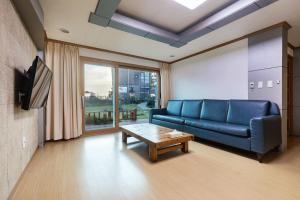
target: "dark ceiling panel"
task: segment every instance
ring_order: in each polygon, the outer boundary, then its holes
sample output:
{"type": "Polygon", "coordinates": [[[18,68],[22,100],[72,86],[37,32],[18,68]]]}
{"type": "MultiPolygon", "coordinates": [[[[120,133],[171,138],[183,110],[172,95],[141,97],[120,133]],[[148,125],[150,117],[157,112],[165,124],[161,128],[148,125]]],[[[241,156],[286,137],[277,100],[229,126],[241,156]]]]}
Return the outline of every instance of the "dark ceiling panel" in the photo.
{"type": "Polygon", "coordinates": [[[137,28],[133,26],[131,26],[123,22],[125,21],[121,20],[120,19],[120,18],[113,17],[109,24],[110,27],[127,32],[144,37],[145,36],[149,33],[148,32],[143,30],[139,28],[137,28]]]}
{"type": "Polygon", "coordinates": [[[187,43],[191,41],[200,37],[209,33],[213,30],[206,26],[199,26],[198,28],[190,29],[190,30],[185,32],[181,35],[180,40],[183,43],[187,43]]]}
{"type": "Polygon", "coordinates": [[[110,20],[111,19],[103,17],[93,14],[95,13],[90,13],[89,20],[89,22],[97,25],[105,27],[109,24],[110,20]]]}
{"type": "Polygon", "coordinates": [[[146,38],[152,39],[154,40],[168,44],[170,44],[175,42],[177,41],[169,37],[165,37],[159,34],[154,34],[150,33],[146,35],[146,38]]]}
{"type": "Polygon", "coordinates": [[[183,31],[179,34],[171,32],[166,30],[146,23],[132,18],[116,12],[120,0],[99,0],[95,13],[90,15],[89,22],[102,26],[109,26],[113,28],[158,41],[178,48],[186,44],[191,41],[209,33],[213,31],[245,16],[249,14],[254,12],[259,9],[279,0],[260,0],[256,1],[252,0],[239,0],[231,1],[235,3],[228,4],[228,6],[222,9],[183,31]]]}
{"type": "Polygon", "coordinates": [[[257,5],[261,8],[262,8],[271,4],[279,0],[260,0],[256,2],[257,5]]]}
{"type": "Polygon", "coordinates": [[[97,7],[95,11],[95,14],[99,16],[105,17],[110,19],[116,11],[118,6],[121,1],[122,0],[99,0],[97,7]]]}
{"type": "Polygon", "coordinates": [[[215,30],[226,25],[243,17],[249,14],[254,12],[260,8],[254,3],[246,7],[241,9],[234,13],[217,21],[217,22],[210,25],[208,26],[212,29],[215,30]]]}

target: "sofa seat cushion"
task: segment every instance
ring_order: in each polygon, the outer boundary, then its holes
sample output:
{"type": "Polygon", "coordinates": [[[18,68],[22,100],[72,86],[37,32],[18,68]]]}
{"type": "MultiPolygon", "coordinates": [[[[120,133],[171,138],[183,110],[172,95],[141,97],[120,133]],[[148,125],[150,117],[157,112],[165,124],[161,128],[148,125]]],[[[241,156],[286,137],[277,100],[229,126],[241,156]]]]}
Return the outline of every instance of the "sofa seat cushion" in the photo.
{"type": "Polygon", "coordinates": [[[169,122],[179,124],[184,124],[184,119],[182,119],[182,118],[178,116],[166,115],[153,115],[153,119],[155,119],[169,122]]]}
{"type": "Polygon", "coordinates": [[[250,127],[248,126],[232,124],[220,122],[211,121],[207,120],[185,120],[185,124],[189,126],[191,126],[208,130],[219,132],[221,133],[233,135],[241,137],[249,137],[250,133],[250,127]]]}

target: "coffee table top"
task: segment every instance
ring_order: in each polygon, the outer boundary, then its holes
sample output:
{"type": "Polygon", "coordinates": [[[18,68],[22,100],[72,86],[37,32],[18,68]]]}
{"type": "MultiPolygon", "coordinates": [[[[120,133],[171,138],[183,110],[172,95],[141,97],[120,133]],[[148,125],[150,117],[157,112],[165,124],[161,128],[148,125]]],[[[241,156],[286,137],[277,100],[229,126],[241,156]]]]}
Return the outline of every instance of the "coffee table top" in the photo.
{"type": "Polygon", "coordinates": [[[168,128],[148,123],[145,123],[141,124],[125,125],[120,127],[122,131],[124,131],[143,141],[147,143],[154,144],[169,143],[174,143],[177,141],[182,142],[183,140],[190,141],[188,140],[193,140],[193,136],[192,134],[181,132],[184,134],[183,135],[173,138],[170,137],[166,134],[173,131],[173,129],[168,128]]]}

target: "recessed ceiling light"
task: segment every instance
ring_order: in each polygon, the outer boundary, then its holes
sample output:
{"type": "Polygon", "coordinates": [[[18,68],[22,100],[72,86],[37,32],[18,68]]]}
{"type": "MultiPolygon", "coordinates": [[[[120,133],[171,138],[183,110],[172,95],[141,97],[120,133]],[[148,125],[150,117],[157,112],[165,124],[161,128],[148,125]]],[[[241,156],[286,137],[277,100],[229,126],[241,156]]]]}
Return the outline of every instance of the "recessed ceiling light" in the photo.
{"type": "Polygon", "coordinates": [[[70,31],[64,28],[60,28],[59,30],[64,33],[67,34],[71,33],[70,32],[70,31]]]}
{"type": "Polygon", "coordinates": [[[192,10],[196,8],[205,2],[207,0],[172,0],[182,5],[183,6],[188,8],[192,10]]]}

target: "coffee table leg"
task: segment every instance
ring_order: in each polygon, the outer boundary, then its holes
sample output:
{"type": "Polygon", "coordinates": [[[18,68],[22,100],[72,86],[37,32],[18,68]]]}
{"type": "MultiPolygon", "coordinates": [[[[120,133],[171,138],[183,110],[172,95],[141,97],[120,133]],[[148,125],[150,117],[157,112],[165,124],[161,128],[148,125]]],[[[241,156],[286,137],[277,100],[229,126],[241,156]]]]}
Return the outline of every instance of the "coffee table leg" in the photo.
{"type": "Polygon", "coordinates": [[[183,154],[184,153],[188,153],[188,142],[185,142],[181,144],[183,145],[182,149],[183,154]]]}
{"type": "Polygon", "coordinates": [[[155,160],[156,162],[158,157],[157,150],[156,146],[152,145],[149,145],[149,154],[151,161],[155,162],[155,160]]]}
{"type": "Polygon", "coordinates": [[[128,137],[126,133],[124,132],[122,132],[122,139],[123,143],[127,143],[127,137],[128,137]]]}

